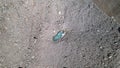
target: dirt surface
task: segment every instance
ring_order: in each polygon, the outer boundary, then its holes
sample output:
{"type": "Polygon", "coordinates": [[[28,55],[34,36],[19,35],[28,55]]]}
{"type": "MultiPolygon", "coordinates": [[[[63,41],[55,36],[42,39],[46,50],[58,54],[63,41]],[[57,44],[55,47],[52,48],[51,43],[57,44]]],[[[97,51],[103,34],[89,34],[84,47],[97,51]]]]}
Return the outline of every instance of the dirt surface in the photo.
{"type": "Polygon", "coordinates": [[[0,68],[120,68],[120,33],[118,29],[120,25],[111,18],[109,17],[98,8],[92,1],[93,0],[0,0],[0,68]],[[64,30],[67,32],[63,39],[61,41],[55,42],[51,39],[59,30],[64,30]]]}
{"type": "Polygon", "coordinates": [[[115,18],[115,20],[117,20],[120,24],[120,0],[93,0],[94,3],[108,15],[113,18],[115,18]]]}

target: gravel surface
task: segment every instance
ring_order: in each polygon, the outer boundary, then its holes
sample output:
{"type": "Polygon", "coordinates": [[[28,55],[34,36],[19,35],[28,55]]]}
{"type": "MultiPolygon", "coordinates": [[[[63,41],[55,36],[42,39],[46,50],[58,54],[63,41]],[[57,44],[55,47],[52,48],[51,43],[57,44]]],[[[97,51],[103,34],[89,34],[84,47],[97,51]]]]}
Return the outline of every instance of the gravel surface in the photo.
{"type": "Polygon", "coordinates": [[[113,19],[108,16],[97,7],[92,1],[93,0],[0,0],[0,68],[120,68],[120,24],[113,19]],[[55,43],[52,39],[59,30],[64,30],[66,33],[64,37],[60,40],[56,42],[55,43]]]}

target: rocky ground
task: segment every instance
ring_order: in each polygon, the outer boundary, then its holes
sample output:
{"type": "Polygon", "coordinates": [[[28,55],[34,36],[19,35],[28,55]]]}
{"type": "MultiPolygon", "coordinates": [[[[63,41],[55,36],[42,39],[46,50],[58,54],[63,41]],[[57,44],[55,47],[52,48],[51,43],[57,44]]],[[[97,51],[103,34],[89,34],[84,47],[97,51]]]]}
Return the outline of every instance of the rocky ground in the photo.
{"type": "Polygon", "coordinates": [[[92,1],[93,0],[0,0],[0,68],[120,68],[120,28],[119,30],[120,25],[117,21],[112,18],[108,16],[97,7],[92,1]],[[53,42],[52,38],[59,30],[65,30],[66,34],[63,39],[57,42],[53,42]]]}

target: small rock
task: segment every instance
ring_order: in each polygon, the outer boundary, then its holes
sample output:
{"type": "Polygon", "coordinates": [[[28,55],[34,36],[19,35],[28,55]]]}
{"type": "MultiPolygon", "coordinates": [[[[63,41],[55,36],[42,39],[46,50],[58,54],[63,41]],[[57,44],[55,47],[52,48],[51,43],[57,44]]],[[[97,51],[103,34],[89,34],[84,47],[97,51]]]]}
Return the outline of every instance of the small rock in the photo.
{"type": "Polygon", "coordinates": [[[100,30],[97,30],[97,32],[100,32],[100,30]]]}
{"type": "Polygon", "coordinates": [[[57,13],[60,15],[63,13],[60,11],[57,13]]]}
{"type": "Polygon", "coordinates": [[[118,31],[120,34],[120,27],[118,27],[118,31]]]}
{"type": "Polygon", "coordinates": [[[112,19],[114,19],[114,16],[111,16],[112,19]]]}
{"type": "Polygon", "coordinates": [[[112,53],[108,53],[107,55],[110,60],[112,57],[112,53]]]}
{"type": "Polygon", "coordinates": [[[110,59],[113,57],[111,56],[107,57],[110,59]]]}
{"type": "Polygon", "coordinates": [[[64,58],[67,58],[69,56],[64,56],[64,58]]]}
{"type": "Polygon", "coordinates": [[[101,46],[98,48],[103,49],[103,47],[101,46]]]}
{"type": "Polygon", "coordinates": [[[36,57],[34,56],[30,57],[33,59],[36,57]]]}
{"type": "Polygon", "coordinates": [[[35,39],[39,39],[37,37],[33,37],[35,39]]]}
{"type": "Polygon", "coordinates": [[[108,32],[110,31],[105,31],[108,32]]]}
{"type": "Polygon", "coordinates": [[[53,32],[55,33],[57,31],[54,30],[53,32]]]}

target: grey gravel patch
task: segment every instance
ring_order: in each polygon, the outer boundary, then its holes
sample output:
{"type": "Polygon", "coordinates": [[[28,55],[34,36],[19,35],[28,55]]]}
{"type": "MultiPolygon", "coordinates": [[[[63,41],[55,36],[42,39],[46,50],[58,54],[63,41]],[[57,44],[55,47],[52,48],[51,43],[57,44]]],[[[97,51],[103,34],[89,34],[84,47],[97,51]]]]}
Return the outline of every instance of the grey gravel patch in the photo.
{"type": "Polygon", "coordinates": [[[28,68],[80,68],[119,68],[120,62],[120,45],[120,30],[119,32],[120,25],[114,21],[93,4],[91,0],[87,1],[88,0],[68,0],[70,1],[64,0],[30,0],[26,1],[16,0],[14,2],[11,0],[5,2],[5,1],[1,0],[2,4],[0,4],[0,35],[0,68],[21,68],[19,67],[28,68]],[[62,41],[55,43],[52,40],[52,38],[56,32],[60,30],[66,30],[66,34],[62,41]]]}

